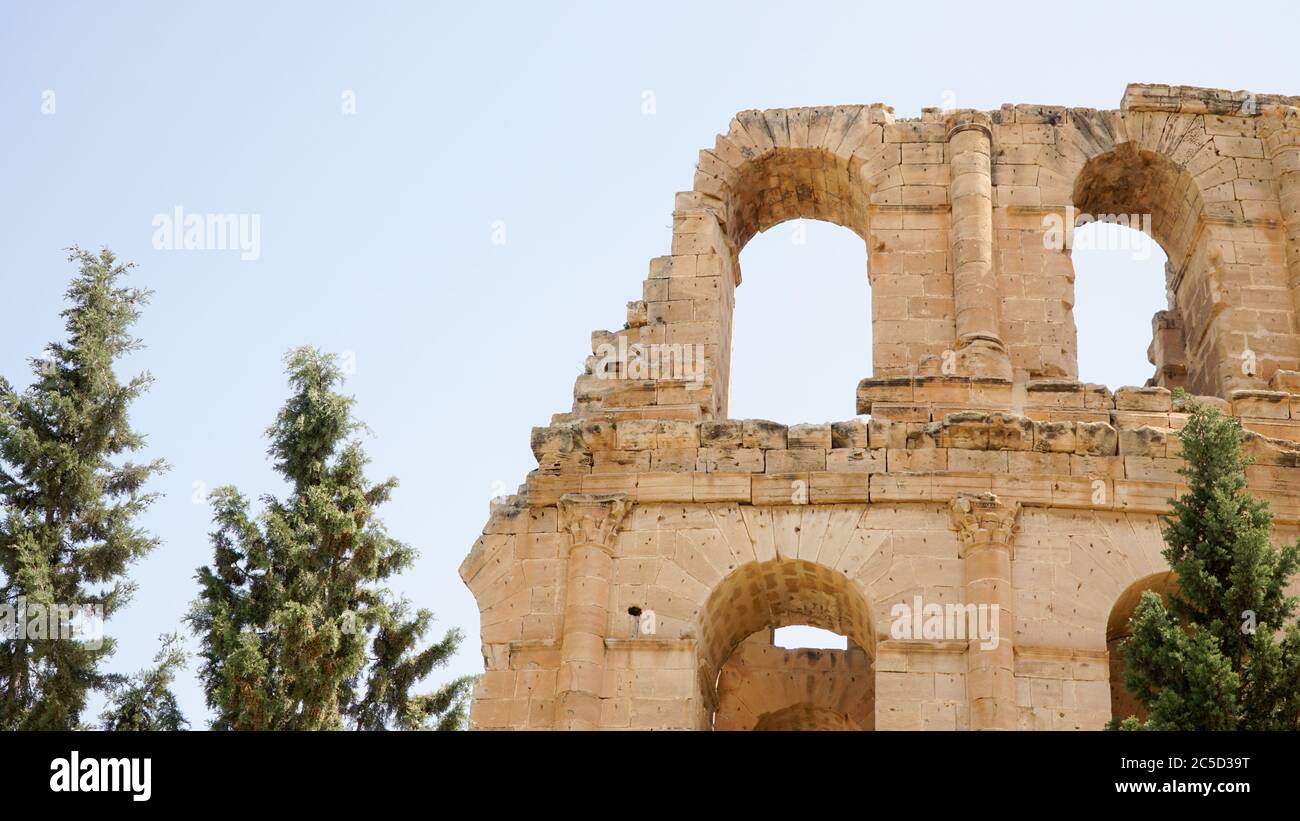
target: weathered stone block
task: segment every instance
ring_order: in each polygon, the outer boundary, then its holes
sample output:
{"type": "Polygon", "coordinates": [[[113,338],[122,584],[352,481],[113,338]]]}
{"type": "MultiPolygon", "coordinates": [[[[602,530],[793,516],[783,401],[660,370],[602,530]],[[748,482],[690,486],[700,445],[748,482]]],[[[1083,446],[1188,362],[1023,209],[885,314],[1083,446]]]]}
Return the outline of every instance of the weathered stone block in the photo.
{"type": "Polygon", "coordinates": [[[865,473],[839,472],[811,472],[810,477],[810,500],[813,504],[866,503],[869,499],[869,476],[865,473]]]}
{"type": "Polygon", "coordinates": [[[751,478],[752,504],[757,505],[794,505],[809,504],[809,474],[805,473],[779,475],[767,474],[754,474],[751,478]]]}
{"type": "Polygon", "coordinates": [[[983,450],[989,448],[989,414],[975,412],[950,414],[943,420],[941,439],[943,447],[977,450],[983,450]]]}
{"type": "MultiPolygon", "coordinates": [[[[1300,371],[1279,369],[1273,373],[1269,381],[1269,387],[1271,391],[1283,392],[1293,395],[1300,395],[1300,371]]],[[[1300,157],[1300,152],[1295,152],[1295,156],[1300,157]]]]}
{"type": "Polygon", "coordinates": [[[1118,431],[1118,454],[1125,456],[1162,457],[1166,456],[1166,442],[1168,433],[1166,429],[1146,426],[1118,431]]]}
{"type": "Polygon", "coordinates": [[[871,473],[884,472],[886,463],[884,448],[873,450],[865,448],[836,448],[828,451],[826,459],[827,465],[827,470],[834,472],[852,472],[871,473]]]}
{"type": "Polygon", "coordinates": [[[776,449],[783,449],[787,447],[787,426],[765,420],[743,420],[742,425],[742,446],[749,448],[776,449]]]}
{"type": "Polygon", "coordinates": [[[1230,397],[1233,416],[1270,419],[1290,419],[1290,395],[1284,392],[1276,391],[1238,390],[1231,392],[1230,397]]]}
{"type": "Polygon", "coordinates": [[[756,448],[724,447],[701,447],[698,451],[697,469],[706,472],[763,472],[765,465],[764,451],[756,448]]]}
{"type": "Polygon", "coordinates": [[[1020,451],[1012,451],[1007,453],[1008,461],[1007,470],[1010,475],[1042,474],[1069,475],[1071,454],[1054,452],[1020,451]]]}
{"type": "Polygon", "coordinates": [[[906,448],[907,430],[905,424],[892,422],[887,420],[880,420],[873,417],[869,422],[870,440],[870,447],[874,449],[886,448],[897,449],[902,449],[906,448]]]}
{"type": "Polygon", "coordinates": [[[830,424],[810,424],[806,423],[792,426],[788,428],[788,443],[787,447],[791,449],[808,448],[827,450],[832,447],[832,433],[830,424]]]}
{"type": "Polygon", "coordinates": [[[1168,389],[1160,387],[1120,387],[1115,393],[1115,409],[1120,410],[1131,410],[1157,412],[1167,412],[1171,410],[1172,406],[1171,398],[1172,394],[1168,389]]]}
{"type": "Polygon", "coordinates": [[[991,413],[988,417],[988,449],[1009,450],[1031,450],[1034,442],[1032,421],[1028,417],[1006,413],[991,413]]]}
{"type": "Polygon", "coordinates": [[[1118,451],[1118,436],[1114,427],[1105,423],[1098,423],[1080,422],[1075,425],[1076,441],[1075,452],[1081,455],[1090,456],[1114,456],[1118,451]]]}
{"type": "Polygon", "coordinates": [[[751,499],[751,475],[747,473],[718,473],[694,474],[693,483],[693,499],[697,502],[707,503],[732,501],[748,503],[751,499]]]}
{"type": "Polygon", "coordinates": [[[826,450],[809,448],[782,450],[769,450],[765,452],[766,462],[765,472],[771,474],[784,474],[811,471],[825,471],[827,463],[826,450]]]}
{"type": "Polygon", "coordinates": [[[700,430],[700,443],[702,447],[721,447],[734,448],[742,445],[742,422],[735,420],[727,420],[725,421],[706,421],[701,423],[700,430]]]}
{"type": "Polygon", "coordinates": [[[1073,453],[1076,448],[1075,423],[1071,421],[1035,421],[1033,425],[1033,449],[1037,451],[1057,453],[1073,453]]]}
{"type": "Polygon", "coordinates": [[[832,423],[831,428],[831,448],[870,448],[869,427],[864,420],[855,419],[847,421],[832,423]]]}

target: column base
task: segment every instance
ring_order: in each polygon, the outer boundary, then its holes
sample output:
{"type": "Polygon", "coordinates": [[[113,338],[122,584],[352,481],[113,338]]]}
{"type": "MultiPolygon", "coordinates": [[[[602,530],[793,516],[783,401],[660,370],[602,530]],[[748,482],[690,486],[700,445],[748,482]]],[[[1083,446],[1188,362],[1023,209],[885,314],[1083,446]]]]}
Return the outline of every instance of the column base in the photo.
{"type": "Polygon", "coordinates": [[[956,374],[965,376],[995,378],[1011,380],[1013,374],[1009,357],[1000,339],[991,336],[971,335],[960,339],[956,351],[956,374]]]}

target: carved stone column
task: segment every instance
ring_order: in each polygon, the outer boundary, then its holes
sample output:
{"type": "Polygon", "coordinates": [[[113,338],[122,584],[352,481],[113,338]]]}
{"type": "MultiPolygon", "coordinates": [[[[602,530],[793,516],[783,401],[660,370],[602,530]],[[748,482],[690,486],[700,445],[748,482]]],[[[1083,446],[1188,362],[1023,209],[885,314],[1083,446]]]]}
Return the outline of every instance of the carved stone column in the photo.
{"type": "Polygon", "coordinates": [[[1264,113],[1260,120],[1259,132],[1276,176],[1281,215],[1285,231],[1286,251],[1285,255],[1288,271],[1288,282],[1295,309],[1300,312],[1300,108],[1280,107],[1264,113]]]}
{"type": "Polygon", "coordinates": [[[962,376],[1011,378],[1012,372],[1009,358],[1000,335],[999,316],[999,295],[993,263],[993,241],[991,151],[992,134],[989,116],[983,112],[964,110],[953,113],[946,120],[950,156],[951,252],[954,274],[957,369],[962,376]]]}
{"type": "Polygon", "coordinates": [[[556,722],[559,729],[593,729],[599,726],[600,710],[599,695],[603,678],[613,552],[616,534],[631,506],[625,494],[565,494],[559,501],[559,527],[571,537],[567,565],[556,722]]]}
{"type": "Polygon", "coordinates": [[[1014,595],[1011,582],[1012,538],[1020,507],[1019,503],[1006,504],[990,493],[976,495],[960,495],[950,502],[950,513],[960,541],[960,556],[964,566],[965,604],[987,609],[998,608],[998,634],[996,643],[979,636],[970,636],[968,647],[967,697],[971,729],[1017,729],[1017,714],[1013,640],[1015,624],[1013,611],[1014,595]]]}

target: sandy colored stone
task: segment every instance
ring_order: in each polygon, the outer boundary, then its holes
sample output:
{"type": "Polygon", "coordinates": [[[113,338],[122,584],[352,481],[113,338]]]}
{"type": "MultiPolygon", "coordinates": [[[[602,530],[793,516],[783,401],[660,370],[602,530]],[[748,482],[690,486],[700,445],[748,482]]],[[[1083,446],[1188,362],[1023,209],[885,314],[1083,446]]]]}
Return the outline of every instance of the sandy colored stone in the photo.
{"type": "MultiPolygon", "coordinates": [[[[993,111],[926,109],[917,119],[898,119],[886,104],[742,111],[698,158],[692,188],[675,196],[671,233],[640,286],[630,280],[625,328],[595,331],[570,406],[528,437],[537,465],[516,493],[497,498],[459,573],[478,603],[485,672],[475,688],[470,721],[475,729],[807,729],[830,730],[1097,729],[1136,708],[1124,690],[1119,644],[1141,593],[1170,585],[1159,519],[1185,487],[1180,432],[1194,400],[1242,420],[1249,490],[1271,506],[1279,544],[1300,534],[1300,206],[1300,97],[1135,83],[1114,111],[1012,103],[993,111]],[[846,421],[730,419],[733,318],[742,296],[741,252],[754,235],[793,218],[829,221],[863,238],[872,287],[872,350],[861,352],[860,382],[844,387],[846,421]],[[1151,235],[1167,253],[1169,304],[1152,318],[1149,381],[1112,390],[1078,379],[1077,340],[1076,317],[1072,255],[1050,243],[1048,222],[1080,213],[1149,215],[1151,235]],[[991,648],[966,635],[897,636],[895,607],[998,607],[1001,637],[991,648]],[[813,625],[845,637],[845,649],[777,648],[773,631],[792,625],[813,625]]],[[[779,374],[769,375],[771,393],[786,390],[779,374]]],[[[780,319],[764,332],[787,333],[780,319]]]]}

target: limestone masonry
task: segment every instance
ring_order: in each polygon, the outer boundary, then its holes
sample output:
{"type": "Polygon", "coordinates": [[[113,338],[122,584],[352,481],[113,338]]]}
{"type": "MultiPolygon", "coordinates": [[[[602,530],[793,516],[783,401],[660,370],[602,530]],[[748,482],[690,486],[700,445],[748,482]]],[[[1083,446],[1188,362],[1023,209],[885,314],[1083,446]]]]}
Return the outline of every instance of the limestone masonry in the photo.
{"type": "Polygon", "coordinates": [[[574,407],[531,433],[538,465],[516,495],[499,501],[459,572],[479,605],[485,672],[475,691],[471,722],[475,728],[876,729],[1096,729],[1137,709],[1124,693],[1117,645],[1141,591],[1170,585],[1158,518],[1181,488],[1178,430],[1187,418],[1170,394],[1178,386],[1241,418],[1248,433],[1250,490],[1272,504],[1279,541],[1297,538],[1300,502],[1300,98],[1159,85],[1130,85],[1117,111],[1014,104],[992,112],[926,110],[918,120],[898,120],[881,104],[741,112],[699,159],[693,190],[676,195],[670,254],[654,259],[624,329],[593,333],[593,354],[574,388],[574,407]],[[856,393],[856,412],[870,419],[791,425],[727,417],[732,323],[740,251],[754,234],[794,217],[825,220],[856,231],[867,243],[874,349],[856,393]],[[1083,213],[1150,215],[1150,231],[1167,254],[1168,309],[1154,316],[1150,384],[1115,389],[1077,382],[1072,257],[1051,232],[1083,213]],[[993,646],[969,634],[896,636],[895,606],[997,608],[1001,638],[993,646]],[[772,645],[772,629],[793,624],[815,625],[848,637],[848,650],[785,650],[772,645]],[[647,375],[642,358],[662,351],[672,361],[647,375]]]}

